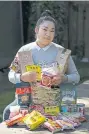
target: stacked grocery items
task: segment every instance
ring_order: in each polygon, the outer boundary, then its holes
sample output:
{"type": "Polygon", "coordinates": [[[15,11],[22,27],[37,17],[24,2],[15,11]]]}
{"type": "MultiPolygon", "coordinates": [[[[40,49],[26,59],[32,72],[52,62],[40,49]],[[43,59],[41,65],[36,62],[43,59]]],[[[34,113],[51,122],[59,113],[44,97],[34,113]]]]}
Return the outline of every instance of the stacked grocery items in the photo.
{"type": "Polygon", "coordinates": [[[85,105],[83,104],[78,104],[77,102],[76,89],[74,84],[65,84],[58,86],[52,86],[51,82],[53,77],[56,76],[59,71],[59,68],[61,73],[65,73],[68,58],[71,52],[67,50],[65,50],[60,54],[59,52],[57,58],[57,62],[47,65],[42,66],[42,68],[38,65],[33,65],[33,62],[31,58],[31,53],[27,52],[19,52],[20,66],[21,64],[22,73],[28,71],[33,71],[37,72],[37,83],[31,83],[29,86],[29,83],[17,83],[16,86],[16,94],[18,102],[18,108],[14,107],[16,108],[11,107],[10,110],[11,112],[10,117],[8,121],[6,121],[7,126],[11,126],[15,124],[19,125],[23,124],[31,130],[34,130],[40,127],[46,128],[53,133],[55,132],[62,131],[68,129],[73,129],[73,130],[80,125],[81,125],[81,122],[86,121],[85,114],[85,105]],[[58,62],[59,64],[56,63],[58,62]]]}
{"type": "MultiPolygon", "coordinates": [[[[60,87],[58,86],[54,87],[56,86],[51,86],[52,84],[52,78],[56,76],[59,73],[65,73],[67,62],[69,57],[71,53],[71,51],[67,49],[62,49],[64,48],[60,49],[56,58],[56,61],[54,63],[48,64],[43,64],[42,66],[38,65],[34,65],[32,58],[31,50],[30,52],[26,51],[22,52],[18,52],[19,62],[21,70],[21,73],[23,73],[27,71],[31,72],[34,71],[37,73],[37,83],[31,83],[32,93],[31,91],[32,102],[35,106],[36,105],[38,104],[46,107],[50,106],[57,107],[58,110],[58,107],[60,112],[60,102],[61,104],[60,99],[61,101],[60,96],[60,87]]],[[[21,92],[23,91],[20,92],[17,92],[18,96],[19,96],[18,98],[26,99],[26,96],[23,96],[21,92]]],[[[22,90],[22,87],[21,88],[22,90]]],[[[25,95],[25,92],[24,93],[25,95]]]]}
{"type": "Polygon", "coordinates": [[[16,115],[8,120],[5,121],[7,126],[10,127],[16,124],[19,126],[19,125],[21,126],[22,124],[24,128],[25,127],[26,129],[26,127],[30,130],[36,130],[38,128],[43,129],[41,128],[47,129],[53,133],[67,130],[75,130],[76,128],[76,127],[80,126],[82,122],[86,121],[86,118],[78,112],[68,113],[59,113],[55,116],[51,115],[44,115],[39,112],[35,110],[34,110],[30,112],[29,112],[24,115],[23,114],[19,112],[19,113],[20,114],[16,115]]]}
{"type": "Polygon", "coordinates": [[[70,84],[66,83],[62,85],[60,85],[61,92],[60,90],[61,94],[60,97],[61,95],[60,99],[61,97],[61,105],[60,106],[61,112],[65,113],[68,112],[72,112],[70,113],[75,112],[79,112],[83,115],[85,115],[85,104],[81,103],[77,103],[77,96],[76,85],[74,84],[70,84]]]}

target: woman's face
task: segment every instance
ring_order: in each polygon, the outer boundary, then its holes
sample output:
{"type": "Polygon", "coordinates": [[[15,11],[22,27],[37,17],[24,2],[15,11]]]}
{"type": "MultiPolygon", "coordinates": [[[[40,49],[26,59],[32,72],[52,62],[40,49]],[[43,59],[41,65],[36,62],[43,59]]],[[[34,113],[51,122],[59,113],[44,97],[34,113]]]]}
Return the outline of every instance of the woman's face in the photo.
{"type": "Polygon", "coordinates": [[[44,47],[48,45],[53,41],[55,33],[55,26],[53,22],[49,21],[45,21],[38,27],[40,28],[36,27],[35,31],[37,36],[37,40],[36,40],[39,46],[44,47]]]}

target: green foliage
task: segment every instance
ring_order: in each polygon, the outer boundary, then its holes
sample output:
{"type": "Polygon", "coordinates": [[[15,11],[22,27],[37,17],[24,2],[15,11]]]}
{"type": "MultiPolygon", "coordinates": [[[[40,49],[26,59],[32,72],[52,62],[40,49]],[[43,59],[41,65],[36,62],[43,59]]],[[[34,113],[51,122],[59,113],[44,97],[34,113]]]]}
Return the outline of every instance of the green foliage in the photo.
{"type": "Polygon", "coordinates": [[[79,11],[79,6],[78,2],[72,1],[31,1],[27,2],[23,2],[25,6],[23,6],[23,10],[25,7],[25,13],[23,14],[24,29],[24,32],[25,44],[31,42],[35,40],[35,31],[34,31],[36,23],[40,16],[42,12],[46,11],[44,10],[49,10],[51,11],[53,16],[57,23],[56,26],[56,34],[54,40],[54,42],[72,50],[73,51],[75,51],[72,53],[76,53],[76,55],[80,58],[82,57],[83,53],[83,46],[80,45],[82,44],[78,44],[81,46],[77,47],[79,45],[76,43],[74,50],[70,47],[72,46],[74,42],[73,41],[72,36],[77,36],[76,37],[76,41],[78,39],[77,35],[75,35],[77,33],[74,33],[74,35],[70,32],[71,26],[73,26],[75,32],[77,29],[75,28],[76,24],[76,17],[74,16],[73,22],[71,21],[70,16],[71,15],[70,11],[73,11],[73,14],[77,13],[75,14],[77,15],[79,11]],[[26,21],[25,19],[27,19],[27,24],[26,21]],[[70,37],[69,33],[70,34],[72,35],[70,37]],[[28,14],[27,12],[28,10],[28,14]],[[73,10],[70,10],[71,9],[73,10]]]}
{"type": "Polygon", "coordinates": [[[84,45],[83,44],[79,46],[76,45],[74,48],[73,55],[76,55],[79,60],[81,60],[83,58],[84,54],[84,45]]]}

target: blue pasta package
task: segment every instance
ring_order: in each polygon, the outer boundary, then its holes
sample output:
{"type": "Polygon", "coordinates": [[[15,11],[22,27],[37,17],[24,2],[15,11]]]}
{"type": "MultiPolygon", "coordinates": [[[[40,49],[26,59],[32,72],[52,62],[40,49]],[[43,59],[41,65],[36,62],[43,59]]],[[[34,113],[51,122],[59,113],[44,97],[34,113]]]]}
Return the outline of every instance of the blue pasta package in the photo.
{"type": "Polygon", "coordinates": [[[64,83],[60,85],[60,97],[61,101],[60,99],[61,105],[64,104],[68,104],[66,105],[72,104],[76,104],[77,98],[76,87],[77,85],[73,83],[64,83]]]}

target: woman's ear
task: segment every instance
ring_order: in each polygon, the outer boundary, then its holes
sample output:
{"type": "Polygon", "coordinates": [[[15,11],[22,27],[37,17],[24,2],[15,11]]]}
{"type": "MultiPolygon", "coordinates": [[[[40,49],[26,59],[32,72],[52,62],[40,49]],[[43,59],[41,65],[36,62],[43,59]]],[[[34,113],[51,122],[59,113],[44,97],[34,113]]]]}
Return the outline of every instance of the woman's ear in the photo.
{"type": "Polygon", "coordinates": [[[37,26],[35,28],[35,33],[37,34],[39,30],[37,26]]]}

